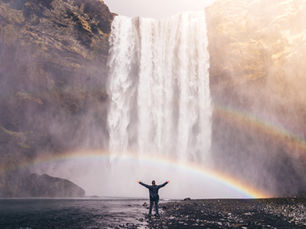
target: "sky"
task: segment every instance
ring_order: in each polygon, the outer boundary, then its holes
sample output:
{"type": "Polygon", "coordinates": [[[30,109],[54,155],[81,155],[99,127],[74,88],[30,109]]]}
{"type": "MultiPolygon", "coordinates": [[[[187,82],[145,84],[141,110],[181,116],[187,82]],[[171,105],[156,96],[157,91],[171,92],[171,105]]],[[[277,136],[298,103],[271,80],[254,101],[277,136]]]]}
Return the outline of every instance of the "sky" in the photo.
{"type": "Polygon", "coordinates": [[[215,0],[103,0],[109,7],[112,12],[122,15],[134,17],[136,16],[149,17],[162,17],[169,16],[175,14],[179,12],[200,10],[204,10],[205,6],[210,4],[215,0]]]}

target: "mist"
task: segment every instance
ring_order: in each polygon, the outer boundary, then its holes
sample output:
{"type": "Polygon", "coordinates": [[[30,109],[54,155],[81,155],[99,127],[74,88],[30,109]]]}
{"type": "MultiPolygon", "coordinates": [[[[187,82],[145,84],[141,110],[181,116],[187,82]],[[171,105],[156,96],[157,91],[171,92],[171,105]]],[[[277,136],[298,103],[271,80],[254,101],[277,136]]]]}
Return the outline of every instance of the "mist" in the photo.
{"type": "Polygon", "coordinates": [[[305,46],[302,40],[305,33],[305,3],[293,1],[246,1],[240,4],[235,4],[229,1],[223,5],[220,1],[209,8],[206,12],[215,12],[222,4],[224,8],[216,15],[209,13],[208,28],[210,44],[210,53],[215,53],[211,61],[212,66],[210,70],[211,84],[213,99],[216,110],[213,123],[213,150],[215,157],[215,163],[244,180],[252,180],[259,187],[264,187],[280,195],[288,195],[293,193],[304,192],[305,188],[305,157],[305,93],[300,87],[305,84],[304,67],[301,61],[305,53],[305,46]]]}
{"type": "Polygon", "coordinates": [[[216,198],[216,196],[223,198],[249,198],[250,196],[244,192],[235,189],[215,178],[198,172],[194,170],[173,165],[165,164],[161,162],[154,162],[154,159],[150,162],[143,160],[120,158],[120,156],[115,160],[110,161],[107,157],[85,157],[71,159],[65,159],[58,162],[49,162],[33,167],[31,171],[41,174],[47,173],[53,176],[60,177],[64,177],[83,187],[86,191],[86,196],[98,196],[104,198],[119,197],[124,198],[147,198],[148,192],[136,182],[139,180],[150,185],[152,180],[156,180],[157,184],[161,184],[170,179],[170,183],[165,189],[161,190],[162,199],[180,199],[188,197],[195,198],[216,198]],[[189,187],[197,187],[192,189],[189,187]]]}
{"type": "MultiPolygon", "coordinates": [[[[108,88],[109,72],[107,65],[113,16],[106,6],[93,0],[81,1],[54,1],[51,5],[32,1],[25,6],[22,0],[17,5],[11,1],[2,1],[8,20],[1,20],[0,43],[0,111],[1,170],[11,174],[8,180],[0,176],[0,187],[13,183],[18,183],[23,176],[34,172],[68,179],[86,189],[87,195],[133,197],[146,197],[147,193],[135,181],[140,180],[149,184],[154,178],[159,184],[169,179],[172,183],[161,193],[164,198],[183,198],[248,197],[244,193],[203,174],[176,166],[107,157],[90,158],[91,149],[108,153],[110,136],[108,120],[111,98],[108,88]],[[68,158],[41,163],[40,159],[47,155],[55,158],[68,152],[77,152],[88,151],[88,158],[68,158]],[[8,182],[13,176],[18,180],[8,182]]],[[[211,145],[207,163],[207,152],[196,151],[192,156],[186,152],[183,160],[198,161],[207,167],[224,173],[271,196],[294,196],[306,191],[306,121],[306,94],[304,88],[306,82],[304,61],[306,52],[305,39],[306,6],[303,1],[186,1],[120,1],[110,0],[105,2],[113,12],[121,15],[161,18],[183,11],[205,10],[208,30],[209,75],[211,98],[211,145]]],[[[135,137],[132,133],[127,141],[135,142],[135,137]]],[[[191,136],[199,129],[193,128],[191,136]]],[[[178,146],[174,140],[170,146],[178,146]]]]}

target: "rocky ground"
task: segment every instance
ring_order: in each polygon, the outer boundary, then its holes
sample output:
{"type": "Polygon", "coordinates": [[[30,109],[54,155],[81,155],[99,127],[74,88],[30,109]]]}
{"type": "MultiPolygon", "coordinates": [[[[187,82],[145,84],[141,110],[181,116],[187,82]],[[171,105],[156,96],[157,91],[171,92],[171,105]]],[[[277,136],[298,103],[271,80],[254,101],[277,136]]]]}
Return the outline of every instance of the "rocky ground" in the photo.
{"type": "MultiPolygon", "coordinates": [[[[148,219],[149,228],[306,228],[306,212],[305,214],[306,199],[268,199],[266,200],[201,200],[179,201],[165,203],[161,204],[163,212],[160,218],[152,217],[148,219]]],[[[142,222],[144,219],[140,219],[142,222]]]]}
{"type": "Polygon", "coordinates": [[[283,229],[292,228],[306,228],[306,220],[305,213],[306,199],[277,199],[255,200],[198,200],[176,201],[161,201],[160,206],[161,217],[148,217],[148,204],[144,204],[144,200],[112,200],[92,199],[0,199],[0,229],[7,229],[25,228],[32,229],[40,228],[47,229],[61,228],[70,229],[104,229],[108,228],[119,229],[123,228],[128,229],[152,229],[209,228],[237,228],[241,229],[252,228],[279,228],[283,229]]]}

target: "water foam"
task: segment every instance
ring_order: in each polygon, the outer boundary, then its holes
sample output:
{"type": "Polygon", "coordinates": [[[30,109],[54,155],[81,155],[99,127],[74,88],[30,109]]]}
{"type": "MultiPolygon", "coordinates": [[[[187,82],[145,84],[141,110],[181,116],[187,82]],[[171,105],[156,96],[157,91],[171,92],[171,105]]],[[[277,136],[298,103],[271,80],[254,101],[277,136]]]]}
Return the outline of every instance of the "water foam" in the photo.
{"type": "Polygon", "coordinates": [[[109,71],[108,91],[110,98],[110,104],[108,116],[109,140],[109,152],[121,152],[134,151],[144,154],[157,154],[166,155],[188,161],[206,161],[209,156],[211,137],[211,103],[209,83],[209,54],[207,48],[208,43],[205,16],[205,12],[187,12],[163,19],[137,18],[130,18],[122,16],[115,17],[112,26],[112,33],[110,39],[111,49],[108,63],[109,71]]]}

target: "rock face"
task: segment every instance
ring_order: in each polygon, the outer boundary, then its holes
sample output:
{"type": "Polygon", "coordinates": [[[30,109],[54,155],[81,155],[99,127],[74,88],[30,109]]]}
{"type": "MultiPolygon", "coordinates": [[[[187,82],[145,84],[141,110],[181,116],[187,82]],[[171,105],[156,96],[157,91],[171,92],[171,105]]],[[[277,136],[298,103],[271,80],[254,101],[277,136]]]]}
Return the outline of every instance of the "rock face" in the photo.
{"type": "Polygon", "coordinates": [[[215,161],[219,167],[255,186],[272,193],[282,195],[290,193],[294,194],[306,189],[306,157],[306,136],[305,132],[306,126],[306,90],[302,88],[306,85],[306,68],[303,61],[306,57],[306,2],[291,0],[273,0],[269,1],[259,0],[252,1],[238,0],[225,1],[217,0],[207,11],[209,42],[209,49],[211,57],[211,87],[215,109],[213,117],[213,134],[212,151],[215,161]]]}
{"type": "Polygon", "coordinates": [[[79,148],[104,148],[107,141],[107,134],[105,126],[106,105],[107,97],[105,89],[106,79],[106,61],[108,53],[108,41],[113,15],[102,0],[0,0],[0,141],[0,187],[5,178],[1,177],[2,171],[18,169],[20,162],[30,161],[42,152],[56,153],[79,148]]]}
{"type": "Polygon", "coordinates": [[[105,89],[106,75],[106,62],[108,51],[108,41],[113,15],[101,0],[49,0],[45,1],[37,0],[0,0],[0,7],[0,129],[0,141],[1,167],[16,167],[18,163],[17,157],[21,160],[30,160],[37,154],[43,152],[57,152],[80,147],[103,148],[107,139],[104,119],[107,97],[105,89]]]}
{"type": "Polygon", "coordinates": [[[53,198],[57,197],[60,198],[85,197],[85,191],[80,187],[68,180],[63,179],[54,177],[44,174],[42,175],[32,174],[21,178],[11,177],[11,180],[7,179],[6,185],[0,188],[0,197],[44,197],[53,198]]]}

